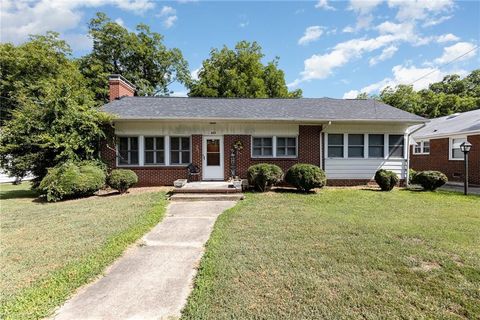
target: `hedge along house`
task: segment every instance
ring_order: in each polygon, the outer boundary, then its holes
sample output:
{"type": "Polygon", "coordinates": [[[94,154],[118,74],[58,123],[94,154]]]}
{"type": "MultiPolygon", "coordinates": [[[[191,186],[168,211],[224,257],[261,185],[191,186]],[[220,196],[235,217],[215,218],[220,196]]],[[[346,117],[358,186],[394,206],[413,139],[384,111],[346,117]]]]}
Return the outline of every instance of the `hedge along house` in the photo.
{"type": "Polygon", "coordinates": [[[413,125],[426,122],[423,118],[373,100],[350,100],[323,98],[273,99],[146,97],[134,96],[135,87],[118,74],[110,77],[110,102],[101,108],[114,116],[114,138],[104,142],[102,146],[102,157],[112,167],[132,169],[138,174],[140,186],[161,185],[172,185],[175,180],[187,178],[187,165],[192,163],[201,169],[199,180],[227,180],[233,176],[246,177],[248,166],[260,163],[270,163],[278,165],[285,171],[295,163],[307,163],[316,165],[325,170],[330,185],[358,185],[370,182],[379,168],[395,171],[404,180],[408,173],[408,128],[413,125]]]}
{"type": "MultiPolygon", "coordinates": [[[[433,119],[423,127],[415,131],[412,135],[414,142],[411,151],[411,162],[410,167],[415,170],[437,170],[442,172],[447,175],[449,181],[453,181],[464,182],[464,155],[460,148],[460,144],[468,140],[472,145],[471,151],[469,153],[469,183],[476,185],[480,185],[480,110],[468,111],[470,112],[459,113],[433,119]]],[[[416,130],[415,126],[412,130],[416,130]]]]}

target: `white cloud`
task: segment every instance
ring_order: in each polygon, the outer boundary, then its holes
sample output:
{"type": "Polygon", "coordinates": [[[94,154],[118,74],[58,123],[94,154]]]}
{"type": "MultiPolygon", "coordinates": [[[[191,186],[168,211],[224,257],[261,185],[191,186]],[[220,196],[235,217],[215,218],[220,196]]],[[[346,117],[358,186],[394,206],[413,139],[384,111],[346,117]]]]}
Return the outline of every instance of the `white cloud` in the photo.
{"type": "Polygon", "coordinates": [[[177,10],[172,7],[168,6],[163,6],[161,10],[156,16],[162,18],[163,18],[162,22],[165,28],[171,28],[179,18],[176,15],[176,11],[177,10]]]}
{"type": "Polygon", "coordinates": [[[242,28],[244,28],[248,26],[249,25],[249,21],[248,20],[240,23],[239,22],[239,27],[242,28]]]}
{"type": "Polygon", "coordinates": [[[350,26],[346,26],[342,31],[342,32],[347,33],[352,33],[356,30],[354,28],[350,26]]]}
{"type": "Polygon", "coordinates": [[[357,90],[351,90],[347,92],[343,95],[343,99],[354,99],[361,93],[357,90]]]}
{"type": "Polygon", "coordinates": [[[27,0],[2,0],[2,10],[0,10],[0,19],[2,22],[2,42],[12,42],[17,44],[26,40],[29,34],[40,34],[52,30],[62,33],[76,28],[80,22],[82,17],[82,8],[96,8],[109,5],[138,14],[144,13],[145,11],[153,8],[156,4],[151,0],[46,0],[42,0],[35,2],[27,0]]]}
{"type": "Polygon", "coordinates": [[[398,51],[398,47],[397,47],[393,45],[382,50],[382,53],[378,56],[374,57],[369,60],[369,65],[372,66],[382,61],[384,61],[393,57],[394,54],[398,51]]]}
{"type": "Polygon", "coordinates": [[[121,26],[124,26],[124,22],[123,19],[119,18],[115,19],[114,22],[115,22],[121,26]]]}
{"type": "Polygon", "coordinates": [[[374,8],[380,4],[384,0],[350,0],[349,10],[352,10],[360,14],[367,14],[371,12],[374,8]]]}
{"type": "Polygon", "coordinates": [[[311,42],[318,40],[324,32],[323,27],[319,26],[311,26],[306,28],[304,35],[298,40],[298,44],[303,45],[305,45],[311,42]]]}
{"type": "Polygon", "coordinates": [[[436,38],[436,41],[439,43],[451,42],[460,40],[460,38],[450,33],[442,35],[441,35],[436,38]]]}
{"type": "Polygon", "coordinates": [[[444,48],[442,56],[434,60],[435,63],[440,64],[444,64],[450,62],[455,59],[460,58],[455,61],[463,61],[475,57],[478,50],[474,44],[467,42],[459,42],[451,46],[444,48]]]}
{"type": "Polygon", "coordinates": [[[169,95],[172,97],[188,97],[188,92],[184,91],[175,91],[169,95]]]}
{"type": "Polygon", "coordinates": [[[88,35],[84,34],[68,33],[69,34],[65,34],[60,38],[63,38],[71,46],[72,50],[77,51],[88,51],[92,49],[93,45],[93,41],[88,35]]]}
{"type": "Polygon", "coordinates": [[[174,24],[178,19],[176,15],[172,16],[170,16],[166,17],[163,21],[163,24],[167,29],[172,27],[174,24]]]}
{"type": "Polygon", "coordinates": [[[417,20],[432,19],[432,15],[447,11],[452,8],[454,4],[452,0],[388,0],[389,7],[398,7],[398,11],[396,17],[399,21],[413,20],[417,20]]]}
{"type": "Polygon", "coordinates": [[[162,17],[164,16],[175,15],[177,10],[169,6],[163,6],[158,16],[162,17]]]}
{"type": "Polygon", "coordinates": [[[315,8],[320,8],[326,10],[330,10],[334,11],[337,10],[333,7],[329,5],[328,0],[317,0],[319,1],[315,4],[315,8]]]}
{"type": "Polygon", "coordinates": [[[198,75],[202,67],[201,66],[199,67],[198,68],[193,70],[190,74],[192,79],[194,80],[198,80],[199,79],[198,75]]]}
{"type": "Polygon", "coordinates": [[[425,27],[429,27],[437,25],[442,23],[452,18],[454,16],[450,15],[448,16],[442,16],[438,18],[432,18],[425,21],[422,26],[425,27]]]}

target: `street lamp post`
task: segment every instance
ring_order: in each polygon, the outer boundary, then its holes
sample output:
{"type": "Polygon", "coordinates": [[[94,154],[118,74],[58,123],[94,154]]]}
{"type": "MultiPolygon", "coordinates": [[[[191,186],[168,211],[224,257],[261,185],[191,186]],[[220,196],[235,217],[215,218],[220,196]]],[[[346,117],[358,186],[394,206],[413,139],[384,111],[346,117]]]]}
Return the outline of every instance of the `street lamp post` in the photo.
{"type": "Polygon", "coordinates": [[[467,141],[465,141],[460,145],[460,149],[464,154],[464,166],[465,170],[464,177],[465,177],[464,184],[464,194],[467,195],[468,193],[468,154],[472,146],[472,144],[467,141]]]}

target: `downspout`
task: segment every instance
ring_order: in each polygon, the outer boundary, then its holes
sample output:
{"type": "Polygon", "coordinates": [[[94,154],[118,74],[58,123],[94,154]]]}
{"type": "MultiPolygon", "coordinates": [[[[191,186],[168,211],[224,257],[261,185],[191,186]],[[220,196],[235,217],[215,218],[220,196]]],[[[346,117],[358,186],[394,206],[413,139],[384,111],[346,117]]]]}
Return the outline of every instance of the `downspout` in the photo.
{"type": "Polygon", "coordinates": [[[408,144],[407,148],[407,152],[406,175],[406,179],[405,183],[406,187],[409,187],[409,182],[410,158],[410,136],[413,134],[426,126],[426,123],[423,123],[421,126],[411,132],[410,131],[407,135],[407,144],[408,144]]]}
{"type": "MultiPolygon", "coordinates": [[[[323,169],[326,175],[325,162],[326,146],[325,133],[325,129],[326,129],[325,125],[322,125],[322,129],[320,133],[321,148],[320,153],[321,151],[320,159],[321,157],[321,165],[322,171],[323,169]]],[[[330,120],[327,124],[327,126],[330,126],[332,123],[330,120]]]]}

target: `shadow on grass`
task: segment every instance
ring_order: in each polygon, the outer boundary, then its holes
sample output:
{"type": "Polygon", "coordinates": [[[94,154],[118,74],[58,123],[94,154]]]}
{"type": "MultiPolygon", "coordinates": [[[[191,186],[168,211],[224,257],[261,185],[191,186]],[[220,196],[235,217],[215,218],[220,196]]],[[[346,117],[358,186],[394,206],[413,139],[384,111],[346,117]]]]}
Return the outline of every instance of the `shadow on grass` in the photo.
{"type": "Polygon", "coordinates": [[[1,191],[0,194],[0,200],[30,198],[37,198],[39,194],[35,191],[31,190],[10,190],[8,191],[1,191]]]}

